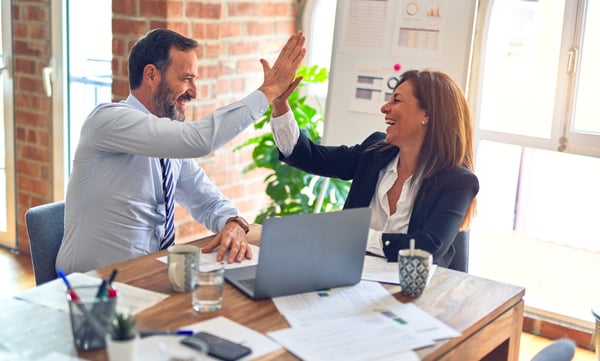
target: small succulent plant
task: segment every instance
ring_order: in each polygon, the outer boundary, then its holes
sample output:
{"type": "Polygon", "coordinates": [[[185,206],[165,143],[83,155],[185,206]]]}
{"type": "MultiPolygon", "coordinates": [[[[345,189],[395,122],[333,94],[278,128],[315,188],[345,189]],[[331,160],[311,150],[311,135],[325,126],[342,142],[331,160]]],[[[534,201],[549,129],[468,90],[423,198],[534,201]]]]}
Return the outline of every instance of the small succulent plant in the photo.
{"type": "Polygon", "coordinates": [[[111,336],[113,340],[129,340],[134,338],[136,334],[135,327],[137,320],[133,314],[124,314],[120,312],[115,312],[115,316],[112,322],[110,329],[111,336]]]}

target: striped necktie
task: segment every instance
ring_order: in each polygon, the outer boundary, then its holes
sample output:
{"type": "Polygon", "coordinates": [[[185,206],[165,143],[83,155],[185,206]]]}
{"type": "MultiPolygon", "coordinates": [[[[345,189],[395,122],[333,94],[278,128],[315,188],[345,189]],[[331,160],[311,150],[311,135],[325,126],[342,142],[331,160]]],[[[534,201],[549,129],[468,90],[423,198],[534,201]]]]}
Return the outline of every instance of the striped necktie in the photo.
{"type": "Polygon", "coordinates": [[[169,159],[160,159],[160,163],[162,168],[163,182],[163,189],[164,193],[166,210],[165,233],[160,245],[160,249],[165,249],[174,243],[175,234],[174,225],[174,205],[173,182],[173,176],[171,170],[171,163],[169,159]]]}

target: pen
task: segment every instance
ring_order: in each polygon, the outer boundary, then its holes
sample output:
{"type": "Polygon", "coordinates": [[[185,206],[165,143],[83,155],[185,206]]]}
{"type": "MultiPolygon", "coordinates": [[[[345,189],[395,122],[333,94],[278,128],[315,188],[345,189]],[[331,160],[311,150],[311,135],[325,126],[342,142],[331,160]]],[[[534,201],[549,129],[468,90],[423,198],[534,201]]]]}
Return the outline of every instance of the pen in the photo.
{"type": "Polygon", "coordinates": [[[113,282],[116,277],[118,271],[116,270],[118,269],[113,269],[109,278],[108,283],[109,287],[111,287],[113,282]]]}
{"type": "Polygon", "coordinates": [[[79,296],[76,293],[73,289],[64,272],[61,268],[57,270],[57,275],[63,280],[67,288],[67,291],[69,295],[73,301],[78,303],[80,300],[79,296]]]}
{"type": "Polygon", "coordinates": [[[140,330],[138,332],[140,336],[140,337],[144,337],[156,335],[185,335],[189,336],[193,335],[193,331],[191,330],[140,330]]]}
{"type": "Polygon", "coordinates": [[[101,335],[107,332],[106,330],[90,312],[81,301],[79,297],[75,291],[74,291],[63,270],[57,270],[57,274],[64,282],[67,288],[68,293],[71,298],[71,300],[79,309],[87,320],[97,332],[101,335]]]}
{"type": "Polygon", "coordinates": [[[107,281],[103,279],[98,289],[96,296],[97,299],[99,299],[103,297],[105,293],[106,289],[107,281]]]}

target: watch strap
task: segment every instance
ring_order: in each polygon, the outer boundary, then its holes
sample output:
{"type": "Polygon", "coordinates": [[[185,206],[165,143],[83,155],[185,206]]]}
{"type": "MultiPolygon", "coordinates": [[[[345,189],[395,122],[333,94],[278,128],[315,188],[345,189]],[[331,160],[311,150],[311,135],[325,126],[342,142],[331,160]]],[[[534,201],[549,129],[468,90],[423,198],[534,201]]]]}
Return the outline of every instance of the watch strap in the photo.
{"type": "Polygon", "coordinates": [[[228,219],[227,218],[226,224],[230,222],[234,222],[236,223],[243,229],[246,234],[248,233],[250,229],[249,224],[243,217],[239,216],[235,216],[228,219]]]}

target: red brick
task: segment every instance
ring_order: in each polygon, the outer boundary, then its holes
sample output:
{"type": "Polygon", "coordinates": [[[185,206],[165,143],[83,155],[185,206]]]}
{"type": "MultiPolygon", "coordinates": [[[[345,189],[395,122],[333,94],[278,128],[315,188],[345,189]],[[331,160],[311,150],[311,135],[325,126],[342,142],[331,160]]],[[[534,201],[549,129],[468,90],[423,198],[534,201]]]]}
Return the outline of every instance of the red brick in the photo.
{"type": "Polygon", "coordinates": [[[48,126],[49,120],[47,115],[41,115],[29,112],[28,109],[15,109],[15,116],[19,125],[25,125],[35,127],[44,127],[48,126]]]}
{"type": "Polygon", "coordinates": [[[21,176],[17,176],[17,186],[20,191],[29,192],[36,194],[43,195],[47,197],[51,194],[51,188],[46,179],[42,180],[31,179],[21,176]]]}
{"type": "Polygon", "coordinates": [[[258,22],[255,21],[251,22],[246,22],[246,33],[250,36],[270,35],[274,34],[274,26],[273,22],[258,22]]]}
{"type": "Polygon", "coordinates": [[[40,178],[42,173],[41,169],[40,164],[36,162],[36,163],[21,159],[17,161],[17,169],[19,170],[19,174],[28,176],[32,178],[40,178]]]}
{"type": "Polygon", "coordinates": [[[285,3],[261,2],[259,6],[259,12],[258,17],[289,17],[291,14],[289,5],[285,3]]]}
{"type": "Polygon", "coordinates": [[[27,133],[26,142],[33,144],[41,144],[41,142],[38,142],[38,133],[36,130],[32,129],[27,129],[27,133]]]}
{"type": "Polygon", "coordinates": [[[220,19],[222,12],[222,4],[203,3],[199,3],[187,2],[186,17],[190,18],[203,19],[220,19]]]}
{"type": "Polygon", "coordinates": [[[275,33],[278,34],[290,34],[295,32],[296,30],[296,23],[293,21],[280,21],[275,23],[275,33]]]}
{"type": "Polygon", "coordinates": [[[144,34],[148,31],[147,24],[146,20],[130,19],[113,19],[112,24],[112,29],[113,33],[118,33],[122,35],[131,35],[137,37],[139,37],[144,34]]]}
{"type": "Polygon", "coordinates": [[[192,25],[192,37],[197,40],[200,41],[204,39],[219,39],[219,23],[194,22],[192,25]]]}
{"type": "Polygon", "coordinates": [[[240,37],[242,34],[242,24],[238,22],[234,23],[230,22],[225,22],[227,23],[223,23],[219,24],[219,37],[221,38],[236,37],[240,37]]]}
{"type": "Polygon", "coordinates": [[[220,44],[216,43],[205,44],[205,49],[206,53],[205,54],[205,58],[210,59],[218,59],[220,54],[221,47],[220,44]]]}
{"type": "Polygon", "coordinates": [[[30,5],[28,6],[22,6],[20,14],[21,19],[29,22],[33,22],[35,21],[44,23],[48,23],[49,21],[48,13],[49,9],[48,7],[44,7],[37,5],[30,5]]]}
{"type": "Polygon", "coordinates": [[[256,72],[260,71],[262,74],[262,67],[258,59],[243,59],[239,61],[237,61],[236,67],[240,73],[247,73],[256,72]]]}
{"type": "Polygon", "coordinates": [[[167,10],[167,5],[171,1],[151,0],[139,0],[139,13],[140,17],[145,17],[149,18],[154,17],[162,18],[165,17],[167,10]]]}
{"type": "Polygon", "coordinates": [[[258,54],[258,43],[255,41],[242,41],[238,42],[231,42],[229,45],[229,56],[247,55],[253,55],[258,54]]]}
{"type": "Polygon", "coordinates": [[[177,32],[187,37],[191,37],[191,27],[189,23],[185,21],[169,21],[167,24],[166,28],[177,32]]]}
{"type": "Polygon", "coordinates": [[[47,25],[43,23],[39,24],[32,24],[28,26],[28,33],[29,37],[33,40],[48,40],[48,38],[47,25]]]}
{"type": "Polygon", "coordinates": [[[25,24],[17,22],[13,23],[13,37],[16,39],[23,38],[27,36],[27,28],[26,24],[25,24]]]}
{"type": "Polygon", "coordinates": [[[130,16],[138,15],[136,6],[137,0],[112,0],[112,10],[113,14],[127,15],[130,16]]]}
{"type": "Polygon", "coordinates": [[[259,7],[257,3],[253,3],[247,2],[246,3],[242,2],[243,3],[234,3],[228,4],[227,9],[227,15],[231,17],[241,17],[239,16],[248,17],[255,17],[258,15],[258,11],[259,7]]]}
{"type": "Polygon", "coordinates": [[[20,150],[20,154],[24,159],[28,159],[33,161],[37,161],[42,163],[51,161],[50,155],[47,148],[38,146],[21,145],[18,147],[20,150]]]}

